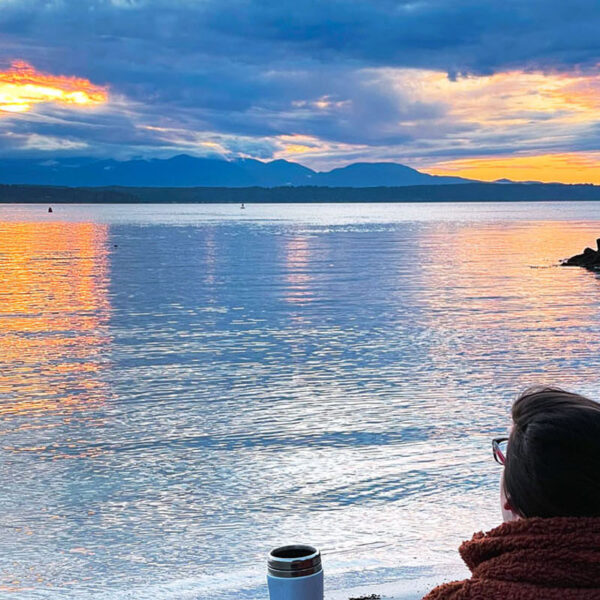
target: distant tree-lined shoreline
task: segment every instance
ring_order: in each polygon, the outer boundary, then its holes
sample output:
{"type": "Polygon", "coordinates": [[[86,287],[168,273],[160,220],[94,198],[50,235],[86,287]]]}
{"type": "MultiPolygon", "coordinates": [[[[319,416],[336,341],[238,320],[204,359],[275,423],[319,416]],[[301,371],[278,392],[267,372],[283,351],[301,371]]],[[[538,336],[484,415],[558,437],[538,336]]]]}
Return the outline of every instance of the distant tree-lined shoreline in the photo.
{"type": "Polygon", "coordinates": [[[506,202],[529,201],[600,201],[600,186],[585,184],[516,184],[470,183],[448,185],[356,188],[311,186],[263,188],[259,187],[238,188],[216,187],[165,188],[127,187],[111,187],[101,188],[19,185],[0,185],[0,203],[40,203],[47,204],[70,203],[115,203],[122,204],[145,203],[200,203],[204,204],[233,203],[261,204],[272,203],[411,202],[506,202]]]}

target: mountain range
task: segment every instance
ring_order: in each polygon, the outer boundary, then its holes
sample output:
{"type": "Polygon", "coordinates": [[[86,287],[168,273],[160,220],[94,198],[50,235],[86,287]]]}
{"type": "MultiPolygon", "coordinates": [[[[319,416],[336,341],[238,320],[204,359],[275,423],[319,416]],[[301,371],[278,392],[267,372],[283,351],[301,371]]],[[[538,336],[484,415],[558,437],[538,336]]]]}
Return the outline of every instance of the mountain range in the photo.
{"type": "Polygon", "coordinates": [[[13,159],[0,160],[0,184],[24,184],[83,187],[120,186],[145,187],[265,187],[296,186],[359,187],[432,185],[470,183],[474,181],[457,177],[435,176],[423,173],[401,164],[390,162],[367,163],[361,162],[324,172],[319,172],[296,163],[284,160],[265,162],[253,159],[226,160],[218,158],[206,158],[179,155],[168,159],[138,159],[123,161],[109,159],[101,160],[93,158],[59,158],[55,160],[13,159]]]}

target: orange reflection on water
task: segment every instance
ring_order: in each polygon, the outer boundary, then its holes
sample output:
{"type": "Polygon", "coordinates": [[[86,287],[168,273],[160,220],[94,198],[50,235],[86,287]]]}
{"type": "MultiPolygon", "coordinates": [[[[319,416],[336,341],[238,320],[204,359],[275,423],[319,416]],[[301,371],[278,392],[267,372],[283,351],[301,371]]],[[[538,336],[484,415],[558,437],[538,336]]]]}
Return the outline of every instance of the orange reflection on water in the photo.
{"type": "Polygon", "coordinates": [[[285,298],[287,302],[300,304],[311,302],[315,299],[313,293],[310,288],[311,277],[309,267],[311,252],[308,239],[303,236],[295,236],[286,242],[285,249],[286,283],[285,298]]]}
{"type": "MultiPolygon", "coordinates": [[[[481,376],[495,377],[499,352],[508,352],[523,369],[525,379],[528,372],[537,373],[541,363],[553,364],[557,371],[550,374],[564,379],[575,374],[558,371],[560,360],[586,355],[586,332],[597,322],[600,297],[600,282],[596,275],[583,269],[559,267],[559,260],[580,252],[587,245],[595,246],[595,237],[587,224],[548,221],[544,222],[509,224],[498,223],[466,225],[454,230],[443,225],[425,235],[421,240],[423,247],[432,254],[432,260],[425,260],[423,275],[428,279],[428,292],[422,295],[431,327],[438,337],[432,359],[440,373],[448,372],[450,363],[462,362],[481,376]]],[[[578,375],[589,369],[583,363],[578,366],[578,375]]]]}
{"type": "Polygon", "coordinates": [[[12,414],[54,411],[69,412],[77,408],[102,401],[106,394],[105,386],[98,376],[104,364],[104,355],[108,339],[104,328],[110,313],[108,294],[108,226],[88,223],[0,223],[0,357],[3,367],[0,373],[0,415],[6,417],[12,414]]]}

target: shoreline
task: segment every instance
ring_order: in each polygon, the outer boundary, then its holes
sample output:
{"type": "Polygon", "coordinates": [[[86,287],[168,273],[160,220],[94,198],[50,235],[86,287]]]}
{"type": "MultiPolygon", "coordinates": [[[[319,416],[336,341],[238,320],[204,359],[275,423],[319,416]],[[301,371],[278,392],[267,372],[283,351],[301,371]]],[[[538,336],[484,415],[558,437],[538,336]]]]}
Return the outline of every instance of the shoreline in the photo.
{"type": "Polygon", "coordinates": [[[521,184],[467,183],[389,187],[327,187],[321,186],[243,187],[132,187],[115,185],[84,187],[14,184],[0,184],[0,204],[14,203],[23,204],[112,204],[243,204],[358,203],[398,203],[495,202],[600,201],[600,187],[589,184],[521,184]]]}
{"type": "Polygon", "coordinates": [[[468,578],[470,574],[466,566],[460,567],[454,565],[441,570],[439,574],[434,575],[430,574],[419,576],[415,578],[407,578],[376,584],[370,583],[336,590],[326,591],[324,600],[366,600],[371,598],[376,599],[378,595],[381,600],[420,600],[434,588],[444,583],[468,578]]]}

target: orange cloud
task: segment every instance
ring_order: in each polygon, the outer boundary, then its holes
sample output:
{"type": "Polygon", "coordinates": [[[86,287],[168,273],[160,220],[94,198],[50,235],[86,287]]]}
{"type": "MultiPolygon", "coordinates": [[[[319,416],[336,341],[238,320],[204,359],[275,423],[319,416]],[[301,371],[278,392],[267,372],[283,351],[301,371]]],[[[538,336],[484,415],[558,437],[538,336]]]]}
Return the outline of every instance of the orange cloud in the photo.
{"type": "Polygon", "coordinates": [[[297,154],[310,152],[314,149],[313,148],[305,145],[297,144],[290,144],[285,147],[285,151],[290,154],[297,154]]]}
{"type": "Polygon", "coordinates": [[[340,154],[362,150],[367,150],[367,146],[363,145],[354,145],[339,143],[323,140],[315,136],[300,134],[283,134],[274,138],[279,147],[273,155],[273,159],[286,159],[297,160],[297,155],[302,155],[302,164],[308,165],[314,160],[316,164],[312,165],[316,168],[323,168],[322,159],[339,153],[340,154]]]}
{"type": "Polygon", "coordinates": [[[108,88],[92,84],[88,79],[75,77],[42,73],[26,62],[22,61],[13,61],[11,67],[5,71],[0,71],[0,113],[17,113],[30,111],[35,104],[52,102],[65,105],[86,106],[102,104],[108,100],[108,88]]]}
{"type": "Polygon", "coordinates": [[[589,183],[600,184],[600,152],[573,152],[569,153],[543,154],[538,155],[470,158],[446,161],[425,170],[433,175],[449,175],[489,181],[507,177],[517,181],[525,181],[532,180],[546,182],[577,183],[589,183]]]}
{"type": "Polygon", "coordinates": [[[489,181],[502,178],[551,182],[600,184],[600,153],[577,149],[580,140],[585,141],[600,121],[600,64],[595,69],[584,72],[576,70],[566,73],[534,71],[509,71],[486,76],[464,76],[451,81],[445,73],[414,69],[382,69],[377,72],[389,89],[414,101],[439,103],[446,112],[438,119],[424,119],[418,123],[398,124],[408,128],[413,125],[416,138],[424,139],[423,149],[436,148],[438,156],[447,156],[447,160],[436,162],[424,155],[416,166],[436,175],[452,175],[489,181]],[[480,156],[481,148],[497,148],[498,156],[489,150],[486,156],[480,156]],[[456,151],[460,151],[461,158],[451,159],[456,151]]]}
{"type": "Polygon", "coordinates": [[[554,73],[515,71],[502,72],[487,76],[468,76],[450,80],[446,73],[421,69],[379,69],[375,74],[383,80],[388,88],[417,101],[443,103],[447,107],[448,115],[465,123],[470,123],[489,129],[497,128],[502,129],[509,125],[520,125],[534,124],[535,117],[545,117],[564,124],[583,123],[598,119],[600,115],[600,74],[598,70],[586,74],[577,72],[565,73],[554,73]]]}

